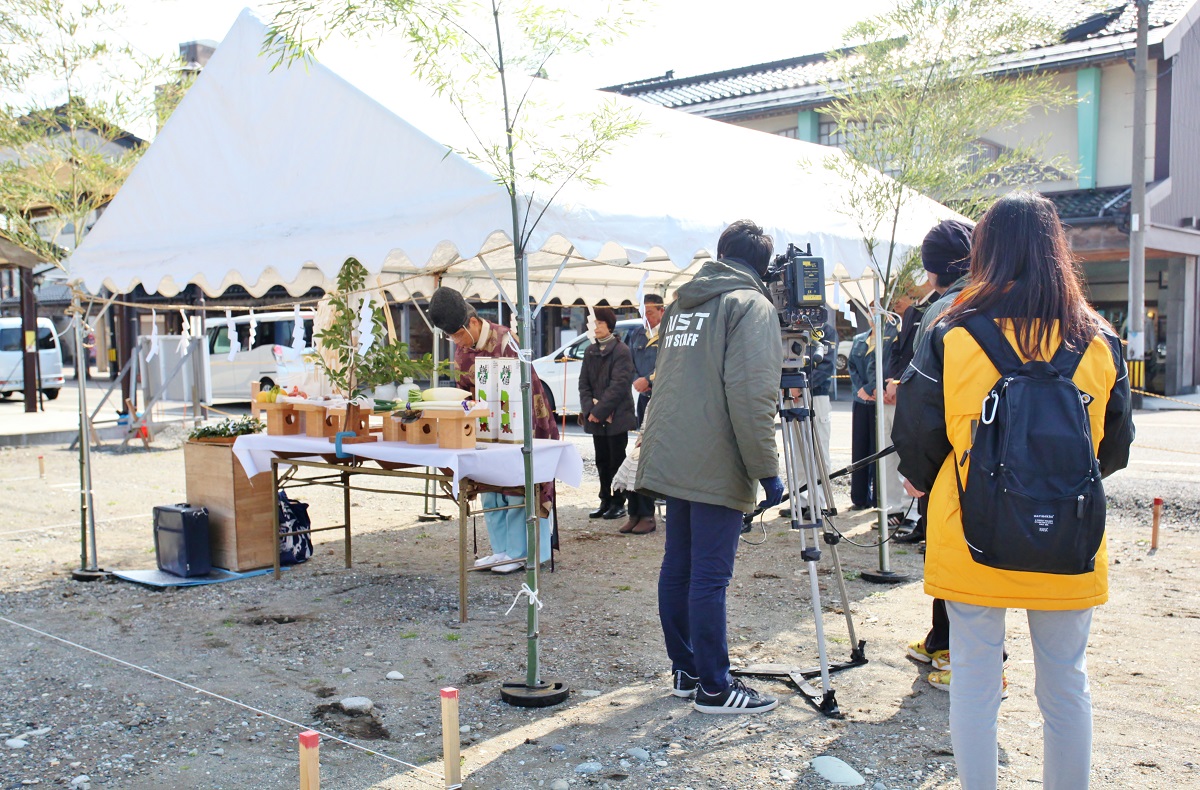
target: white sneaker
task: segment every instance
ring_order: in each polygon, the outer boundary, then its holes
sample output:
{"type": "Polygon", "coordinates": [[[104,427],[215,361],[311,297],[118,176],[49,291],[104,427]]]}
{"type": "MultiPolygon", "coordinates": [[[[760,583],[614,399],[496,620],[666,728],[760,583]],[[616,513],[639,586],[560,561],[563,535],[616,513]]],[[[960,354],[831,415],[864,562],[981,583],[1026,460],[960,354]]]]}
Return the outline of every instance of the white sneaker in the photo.
{"type": "MultiPolygon", "coordinates": [[[[509,574],[523,569],[525,565],[523,561],[518,561],[497,566],[491,569],[493,573],[504,574],[509,574]]],[[[508,559],[505,555],[504,559],[508,559]]]]}
{"type": "Polygon", "coordinates": [[[474,562],[474,566],[477,567],[488,565],[498,561],[507,556],[498,554],[492,554],[478,559],[474,562]]]}

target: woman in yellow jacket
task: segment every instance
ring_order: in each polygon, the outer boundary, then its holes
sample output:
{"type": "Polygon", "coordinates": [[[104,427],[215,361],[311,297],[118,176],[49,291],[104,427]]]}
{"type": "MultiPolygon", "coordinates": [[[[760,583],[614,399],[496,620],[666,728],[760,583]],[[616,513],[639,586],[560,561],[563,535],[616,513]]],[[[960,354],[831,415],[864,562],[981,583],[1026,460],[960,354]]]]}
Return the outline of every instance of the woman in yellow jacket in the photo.
{"type": "Polygon", "coordinates": [[[1044,721],[1044,787],[1048,790],[1076,790],[1089,786],[1092,723],[1085,654],[1093,607],[1107,601],[1107,559],[1102,543],[1090,572],[1070,575],[998,569],[975,561],[964,536],[956,462],[962,460],[961,476],[969,474],[969,452],[984,400],[1001,375],[964,325],[968,317],[981,313],[994,320],[1022,361],[1051,359],[1062,343],[1083,355],[1072,379],[1079,390],[1092,396],[1087,408],[1093,445],[1103,477],[1126,466],[1133,435],[1128,381],[1119,341],[1109,325],[1089,306],[1058,215],[1051,201],[1035,194],[1017,193],[998,199],[973,232],[969,285],[924,338],[901,382],[893,439],[900,457],[900,471],[915,497],[929,493],[925,592],[946,600],[951,624],[950,728],[959,777],[964,790],[991,790],[997,786],[997,716],[1002,694],[1004,619],[1007,608],[1027,609],[1037,681],[1036,695],[1044,721]]]}

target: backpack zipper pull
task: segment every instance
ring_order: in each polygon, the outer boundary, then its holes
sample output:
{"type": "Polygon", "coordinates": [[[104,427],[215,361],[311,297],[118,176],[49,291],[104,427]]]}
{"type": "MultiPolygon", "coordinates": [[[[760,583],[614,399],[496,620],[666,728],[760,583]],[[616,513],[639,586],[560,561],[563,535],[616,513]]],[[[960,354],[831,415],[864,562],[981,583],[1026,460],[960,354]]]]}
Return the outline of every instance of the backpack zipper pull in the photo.
{"type": "Polygon", "coordinates": [[[1085,503],[1085,495],[1080,494],[1077,498],[1076,518],[1082,519],[1084,515],[1085,503]]]}

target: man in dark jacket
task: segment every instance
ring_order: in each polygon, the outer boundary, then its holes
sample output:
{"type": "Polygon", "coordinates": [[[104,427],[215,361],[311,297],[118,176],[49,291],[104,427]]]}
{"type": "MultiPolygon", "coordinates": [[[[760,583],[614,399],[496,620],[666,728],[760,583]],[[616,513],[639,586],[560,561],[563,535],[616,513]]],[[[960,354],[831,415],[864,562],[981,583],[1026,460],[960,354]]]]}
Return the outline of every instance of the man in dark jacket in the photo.
{"type": "MultiPolygon", "coordinates": [[[[637,378],[633,381],[633,388],[637,393],[637,411],[638,429],[642,427],[653,389],[653,378],[658,350],[658,329],[665,309],[662,297],[656,294],[649,294],[644,297],[642,308],[646,323],[635,329],[629,337],[629,345],[637,378]]],[[[628,494],[628,519],[618,532],[638,535],[649,534],[657,529],[654,497],[633,492],[628,494]]]]}
{"type": "Polygon", "coordinates": [[[744,514],[755,507],[756,478],[768,493],[762,508],[778,505],[784,490],[778,475],[775,423],[783,355],[777,315],[761,278],[773,256],[772,239],[755,223],[742,219],[724,230],[718,243],[716,260],[706,263],[691,281],[678,289],[677,298],[664,313],[652,398],[642,438],[636,488],[667,497],[666,542],[658,589],[660,619],[673,671],[673,695],[683,698],[695,697],[694,708],[702,713],[753,713],[774,709],[779,701],[761,695],[729,674],[725,602],[744,514]]]}

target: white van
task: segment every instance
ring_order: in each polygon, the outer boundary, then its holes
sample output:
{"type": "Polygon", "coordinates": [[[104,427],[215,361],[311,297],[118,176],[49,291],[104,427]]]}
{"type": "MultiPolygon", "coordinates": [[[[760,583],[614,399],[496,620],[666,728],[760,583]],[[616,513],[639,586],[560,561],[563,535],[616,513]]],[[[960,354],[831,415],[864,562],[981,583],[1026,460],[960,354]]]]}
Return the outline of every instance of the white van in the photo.
{"type": "MultiPolygon", "coordinates": [[[[24,387],[24,372],[22,346],[22,323],[20,317],[0,317],[0,398],[9,399],[13,394],[22,392],[24,387]]],[[[36,339],[39,356],[41,389],[46,398],[52,400],[57,398],[64,383],[62,354],[55,328],[49,318],[38,317],[36,339]]]]}
{"type": "Polygon", "coordinates": [[[254,342],[250,344],[250,314],[241,314],[230,319],[208,319],[206,323],[212,398],[249,401],[251,382],[259,382],[264,389],[275,385],[290,387],[303,381],[306,373],[303,356],[312,353],[313,311],[301,311],[305,334],[305,350],[298,352],[292,348],[294,313],[287,311],[254,314],[257,325],[254,342]],[[231,361],[229,357],[232,337],[237,337],[241,349],[231,361]]]}

